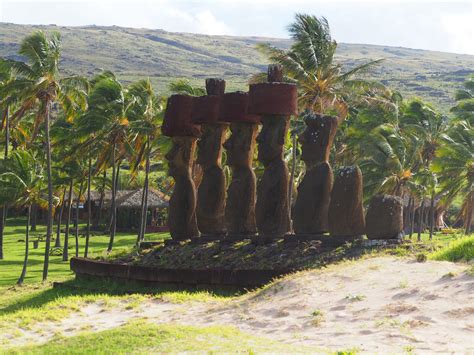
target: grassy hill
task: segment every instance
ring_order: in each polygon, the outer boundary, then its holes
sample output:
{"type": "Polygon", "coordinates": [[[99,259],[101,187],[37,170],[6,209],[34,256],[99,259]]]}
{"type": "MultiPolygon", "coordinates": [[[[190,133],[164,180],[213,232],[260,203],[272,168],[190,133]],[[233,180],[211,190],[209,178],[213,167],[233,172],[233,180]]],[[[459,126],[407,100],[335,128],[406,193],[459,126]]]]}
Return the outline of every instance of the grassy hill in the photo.
{"type": "MultiPolygon", "coordinates": [[[[20,25],[0,23],[0,56],[19,60],[17,53],[20,41],[25,36],[35,30],[60,31],[63,37],[63,52],[62,67],[68,72],[91,76],[103,69],[113,70],[125,83],[149,76],[160,92],[166,93],[167,82],[177,78],[189,78],[194,84],[201,85],[206,77],[224,77],[228,82],[228,90],[244,89],[248,78],[255,73],[266,69],[267,60],[254,49],[257,42],[268,42],[286,49],[290,44],[290,40],[284,39],[249,37],[215,36],[183,33],[174,33],[158,30],[90,26],[84,27],[40,26],[20,25]]],[[[338,47],[337,60],[348,68],[370,59],[386,58],[384,62],[369,75],[394,89],[401,91],[404,96],[420,96],[446,112],[453,103],[453,93],[461,84],[469,74],[474,73],[474,56],[385,46],[340,43],[338,47]]]]}

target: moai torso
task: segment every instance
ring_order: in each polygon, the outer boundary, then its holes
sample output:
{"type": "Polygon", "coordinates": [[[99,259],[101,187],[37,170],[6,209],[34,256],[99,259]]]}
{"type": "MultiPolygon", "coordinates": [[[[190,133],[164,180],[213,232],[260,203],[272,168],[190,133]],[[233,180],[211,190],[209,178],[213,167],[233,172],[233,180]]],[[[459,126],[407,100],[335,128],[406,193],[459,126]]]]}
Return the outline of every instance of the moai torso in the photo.
{"type": "Polygon", "coordinates": [[[356,165],[339,169],[335,175],[334,184],[331,194],[331,198],[328,215],[329,229],[331,236],[337,236],[346,237],[363,235],[365,232],[365,223],[363,203],[363,185],[362,174],[360,170],[356,165]]]}
{"type": "Polygon", "coordinates": [[[203,174],[201,182],[198,189],[197,218],[199,230],[203,235],[222,236],[225,232],[224,216],[225,202],[225,190],[226,182],[225,175],[221,166],[221,156],[222,146],[225,136],[226,125],[222,124],[206,124],[202,126],[203,134],[198,144],[198,156],[197,161],[201,166],[203,170],[203,174]]]}
{"type": "Polygon", "coordinates": [[[249,96],[249,112],[261,115],[262,129],[257,139],[258,145],[258,158],[264,166],[264,172],[257,186],[256,219],[259,236],[264,242],[285,236],[291,229],[288,193],[289,189],[289,175],[287,166],[283,159],[283,148],[289,125],[290,116],[296,114],[297,96],[296,86],[292,84],[282,83],[282,67],[277,65],[270,65],[268,69],[267,83],[254,84],[250,85],[249,96]]]}
{"type": "Polygon", "coordinates": [[[260,235],[265,239],[270,239],[282,237],[289,232],[291,227],[289,211],[288,191],[289,187],[289,174],[287,166],[283,158],[283,146],[288,128],[289,120],[285,117],[276,118],[263,116],[262,120],[263,126],[257,140],[259,146],[258,157],[265,167],[264,173],[258,183],[257,192],[256,215],[257,227],[260,235]]]}
{"type": "Polygon", "coordinates": [[[169,171],[169,175],[173,177],[175,181],[175,185],[170,200],[169,204],[168,223],[172,239],[177,240],[182,240],[199,237],[199,231],[197,226],[196,213],[196,189],[191,174],[191,160],[194,154],[196,143],[196,138],[192,137],[172,137],[173,145],[170,151],[165,155],[168,161],[169,171]]]}
{"type": "Polygon", "coordinates": [[[306,234],[313,235],[322,234],[328,231],[328,212],[333,181],[333,173],[330,164],[328,163],[331,146],[337,130],[338,121],[336,117],[319,115],[312,113],[308,113],[305,120],[307,126],[305,130],[299,137],[302,148],[302,159],[305,163],[306,167],[306,172],[298,188],[298,193],[293,210],[293,227],[296,234],[306,234]]]}
{"type": "Polygon", "coordinates": [[[328,214],[331,192],[333,181],[333,173],[329,162],[321,162],[307,170],[303,179],[298,187],[298,195],[294,205],[292,214],[293,220],[293,227],[296,234],[307,235],[315,235],[322,234],[328,231],[328,214]]]}
{"type": "Polygon", "coordinates": [[[225,211],[225,216],[227,231],[230,238],[235,238],[255,235],[257,231],[256,228],[255,211],[256,189],[256,178],[252,167],[252,163],[255,145],[255,139],[257,131],[257,124],[244,122],[233,122],[231,126],[232,135],[224,144],[227,154],[227,163],[232,169],[232,179],[227,192],[227,201],[225,211]]]}
{"type": "Polygon", "coordinates": [[[200,134],[199,127],[191,123],[191,116],[193,101],[192,96],[176,94],[169,97],[163,123],[162,130],[163,134],[172,138],[172,147],[165,157],[168,162],[168,174],[174,178],[175,184],[170,200],[168,212],[168,223],[172,239],[177,241],[199,237],[196,218],[196,190],[192,176],[191,171],[196,145],[197,138],[200,134]]]}

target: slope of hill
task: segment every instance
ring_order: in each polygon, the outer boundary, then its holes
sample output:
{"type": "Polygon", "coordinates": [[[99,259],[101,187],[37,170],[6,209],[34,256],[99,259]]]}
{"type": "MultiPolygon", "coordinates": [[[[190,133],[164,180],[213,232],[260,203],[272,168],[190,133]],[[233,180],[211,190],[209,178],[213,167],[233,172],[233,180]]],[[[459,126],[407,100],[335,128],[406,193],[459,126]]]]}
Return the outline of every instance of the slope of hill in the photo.
{"type": "MultiPolygon", "coordinates": [[[[244,88],[247,80],[253,74],[266,69],[267,60],[254,48],[257,42],[268,42],[286,49],[290,44],[290,40],[284,39],[249,37],[215,36],[183,33],[174,33],[158,30],[90,26],[84,27],[40,26],[0,23],[0,56],[15,59],[21,59],[17,53],[21,39],[34,30],[59,31],[63,37],[63,53],[62,66],[68,72],[91,76],[103,69],[113,70],[125,83],[144,77],[150,77],[159,90],[165,93],[167,82],[177,78],[188,78],[195,84],[203,84],[203,78],[217,76],[227,79],[229,90],[244,88]]],[[[385,58],[384,62],[368,76],[378,80],[408,96],[420,96],[446,111],[453,103],[453,92],[458,88],[468,75],[474,73],[474,56],[394,47],[359,44],[347,44],[341,43],[338,47],[336,58],[347,68],[371,59],[385,58]]]]}

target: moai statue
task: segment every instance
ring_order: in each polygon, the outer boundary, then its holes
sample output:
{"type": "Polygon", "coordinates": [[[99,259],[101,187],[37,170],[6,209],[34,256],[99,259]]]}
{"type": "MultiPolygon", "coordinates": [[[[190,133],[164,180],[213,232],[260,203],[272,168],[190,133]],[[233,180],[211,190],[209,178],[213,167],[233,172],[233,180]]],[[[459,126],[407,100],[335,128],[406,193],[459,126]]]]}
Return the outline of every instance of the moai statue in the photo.
{"type": "Polygon", "coordinates": [[[395,239],[403,237],[403,203],[401,198],[399,197],[388,195],[377,195],[372,198],[367,211],[366,218],[366,232],[368,239],[395,239]]]}
{"type": "Polygon", "coordinates": [[[255,141],[258,129],[259,117],[255,115],[248,114],[248,93],[242,92],[235,92],[224,94],[221,102],[219,120],[230,123],[230,127],[232,134],[224,144],[227,156],[227,164],[232,168],[232,179],[227,192],[227,200],[225,210],[225,220],[227,232],[227,239],[231,240],[235,240],[253,237],[257,232],[255,216],[256,188],[256,177],[252,168],[252,164],[255,146],[255,141]]]}
{"type": "Polygon", "coordinates": [[[263,127],[257,138],[258,148],[258,158],[263,164],[265,169],[262,177],[258,183],[257,190],[256,217],[257,227],[259,234],[259,240],[263,243],[283,237],[291,230],[288,195],[289,187],[289,175],[288,168],[283,158],[283,148],[289,125],[289,117],[297,112],[297,89],[295,85],[276,81],[282,79],[281,66],[271,65],[268,71],[268,82],[250,85],[249,96],[249,109],[250,113],[261,115],[263,127]]]}
{"type": "Polygon", "coordinates": [[[365,232],[365,224],[363,202],[363,182],[361,170],[356,166],[350,166],[339,169],[335,175],[334,185],[331,193],[331,197],[328,214],[329,230],[331,236],[342,237],[354,237],[363,235],[365,232]]]}
{"type": "Polygon", "coordinates": [[[197,163],[201,165],[203,172],[202,180],[198,188],[197,206],[196,211],[198,227],[201,233],[203,238],[218,239],[223,238],[225,234],[224,212],[225,206],[225,194],[226,182],[225,175],[221,166],[222,148],[228,124],[218,120],[220,102],[225,90],[225,81],[220,79],[206,79],[206,85],[207,95],[193,98],[193,105],[192,122],[201,125],[202,134],[197,144],[198,146],[197,163]]]}
{"type": "Polygon", "coordinates": [[[196,189],[192,178],[191,169],[196,147],[196,141],[200,134],[200,127],[191,123],[191,117],[193,101],[193,97],[186,95],[173,95],[169,97],[165,114],[162,130],[163,134],[172,138],[172,147],[165,157],[168,161],[169,175],[173,177],[175,181],[174,189],[169,202],[168,221],[171,236],[174,241],[179,241],[199,237],[199,232],[196,219],[196,189]]]}
{"type": "Polygon", "coordinates": [[[298,188],[298,193],[293,210],[293,227],[296,234],[301,235],[320,235],[328,231],[328,212],[333,181],[333,173],[329,161],[330,150],[338,127],[338,118],[331,116],[326,116],[309,112],[303,117],[307,126],[305,130],[299,137],[302,148],[302,153],[301,157],[306,166],[306,173],[298,188]]]}

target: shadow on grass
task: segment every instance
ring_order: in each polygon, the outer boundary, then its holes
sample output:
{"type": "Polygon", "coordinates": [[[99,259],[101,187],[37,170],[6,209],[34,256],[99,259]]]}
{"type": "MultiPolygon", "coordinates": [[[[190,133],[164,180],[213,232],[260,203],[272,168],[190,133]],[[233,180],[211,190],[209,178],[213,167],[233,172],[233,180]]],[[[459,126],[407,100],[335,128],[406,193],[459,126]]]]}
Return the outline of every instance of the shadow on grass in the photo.
{"type": "Polygon", "coordinates": [[[116,296],[138,294],[152,295],[158,297],[166,293],[175,292],[186,292],[189,294],[197,294],[206,291],[210,294],[221,297],[234,297],[244,293],[244,291],[221,289],[207,289],[168,285],[158,286],[147,286],[142,284],[131,282],[126,283],[107,280],[75,279],[59,283],[55,283],[53,287],[36,293],[32,296],[26,299],[20,299],[19,301],[0,309],[0,315],[7,315],[23,309],[32,308],[39,308],[62,297],[77,296],[101,295],[106,294],[112,296],[116,296]]]}

